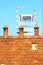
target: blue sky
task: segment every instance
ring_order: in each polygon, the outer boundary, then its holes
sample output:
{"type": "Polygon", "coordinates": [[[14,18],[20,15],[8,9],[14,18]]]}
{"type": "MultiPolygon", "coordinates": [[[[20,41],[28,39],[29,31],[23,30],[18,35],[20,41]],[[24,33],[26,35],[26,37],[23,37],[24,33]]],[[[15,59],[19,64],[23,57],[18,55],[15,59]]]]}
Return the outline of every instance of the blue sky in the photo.
{"type": "Polygon", "coordinates": [[[37,23],[40,28],[39,27],[40,33],[41,35],[42,33],[42,0],[0,0],[0,35],[3,35],[3,26],[6,25],[9,27],[9,35],[15,35],[16,33],[16,12],[15,7],[16,5],[20,7],[24,6],[26,8],[23,9],[19,8],[18,12],[19,10],[19,14],[23,14],[21,13],[26,14],[32,14],[34,9],[36,8],[37,10],[37,18],[36,16],[37,20],[36,18],[37,23]]]}

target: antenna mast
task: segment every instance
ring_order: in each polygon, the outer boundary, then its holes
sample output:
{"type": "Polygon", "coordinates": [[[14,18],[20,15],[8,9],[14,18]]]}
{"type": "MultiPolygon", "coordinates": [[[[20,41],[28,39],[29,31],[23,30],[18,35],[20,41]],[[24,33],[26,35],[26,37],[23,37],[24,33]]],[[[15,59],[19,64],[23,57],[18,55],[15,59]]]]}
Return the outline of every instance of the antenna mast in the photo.
{"type": "Polygon", "coordinates": [[[19,8],[23,9],[25,7],[21,6],[23,7],[15,6],[16,12],[16,32],[19,32],[18,28],[20,25],[19,14],[18,10],[19,8]]]}
{"type": "Polygon", "coordinates": [[[19,17],[18,10],[19,6],[15,6],[16,12],[16,31],[17,33],[19,24],[17,23],[19,23],[18,20],[18,15],[19,17]]]}
{"type": "Polygon", "coordinates": [[[36,22],[36,9],[33,10],[34,14],[33,12],[33,18],[34,16],[33,21],[36,23],[34,24],[38,24],[36,22]]]}

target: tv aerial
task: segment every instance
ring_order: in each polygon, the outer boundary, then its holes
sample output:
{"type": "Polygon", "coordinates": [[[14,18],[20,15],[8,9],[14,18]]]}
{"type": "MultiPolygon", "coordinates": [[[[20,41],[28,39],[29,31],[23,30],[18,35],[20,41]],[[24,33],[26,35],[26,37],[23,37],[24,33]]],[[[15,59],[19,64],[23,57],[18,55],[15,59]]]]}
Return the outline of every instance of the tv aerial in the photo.
{"type": "Polygon", "coordinates": [[[19,9],[24,9],[24,6],[15,6],[16,12],[16,32],[18,32],[18,29],[20,25],[19,16],[19,9]]]}

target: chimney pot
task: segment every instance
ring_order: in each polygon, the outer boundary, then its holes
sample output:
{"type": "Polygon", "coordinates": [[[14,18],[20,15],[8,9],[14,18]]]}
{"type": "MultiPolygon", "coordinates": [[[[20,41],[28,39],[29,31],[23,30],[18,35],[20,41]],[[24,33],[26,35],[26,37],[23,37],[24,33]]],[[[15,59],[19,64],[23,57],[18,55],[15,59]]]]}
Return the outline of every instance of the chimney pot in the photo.
{"type": "Polygon", "coordinates": [[[5,39],[8,35],[8,28],[6,24],[3,28],[4,32],[3,31],[4,34],[5,39]]]}
{"type": "Polygon", "coordinates": [[[19,34],[20,36],[24,36],[24,30],[23,32],[24,27],[22,26],[20,26],[19,29],[19,34]]]}
{"type": "Polygon", "coordinates": [[[38,25],[35,25],[34,28],[34,32],[35,36],[39,36],[39,29],[38,25]]]}

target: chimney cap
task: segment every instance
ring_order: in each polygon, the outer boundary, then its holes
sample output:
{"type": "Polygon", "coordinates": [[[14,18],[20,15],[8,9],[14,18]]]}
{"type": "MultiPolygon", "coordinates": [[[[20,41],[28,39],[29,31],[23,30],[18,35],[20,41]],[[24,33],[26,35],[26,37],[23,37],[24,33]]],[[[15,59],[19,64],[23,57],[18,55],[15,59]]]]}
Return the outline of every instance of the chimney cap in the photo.
{"type": "Polygon", "coordinates": [[[22,28],[20,29],[24,29],[24,28],[21,24],[19,28],[19,29],[22,28]]]}
{"type": "Polygon", "coordinates": [[[37,24],[33,27],[35,28],[39,28],[37,24]]]}
{"type": "Polygon", "coordinates": [[[8,30],[8,26],[6,24],[3,28],[3,29],[7,28],[8,30]]]}

